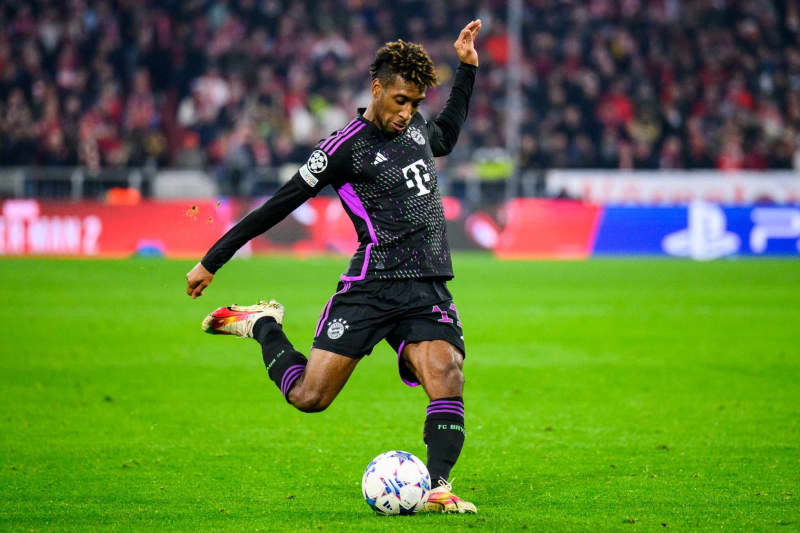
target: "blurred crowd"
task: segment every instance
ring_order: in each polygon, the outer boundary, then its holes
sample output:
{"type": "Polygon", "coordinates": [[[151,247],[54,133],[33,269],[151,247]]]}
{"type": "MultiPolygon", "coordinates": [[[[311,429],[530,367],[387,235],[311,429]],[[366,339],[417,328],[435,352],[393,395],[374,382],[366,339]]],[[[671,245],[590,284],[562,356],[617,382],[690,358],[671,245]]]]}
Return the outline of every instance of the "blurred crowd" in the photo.
{"type": "MultiPolygon", "coordinates": [[[[302,162],[317,140],[345,123],[368,98],[368,67],[381,43],[399,38],[423,43],[436,63],[443,85],[430,91],[422,113],[432,116],[444,105],[457,61],[451,44],[465,23],[480,16],[485,25],[478,44],[481,66],[468,122],[452,160],[467,163],[478,157],[504,157],[507,69],[509,58],[505,1],[337,0],[3,0],[0,4],[0,165],[84,165],[89,168],[137,166],[244,169],[302,162]]],[[[519,161],[523,169],[568,168],[674,169],[682,168],[759,169],[796,167],[800,137],[800,9],[797,0],[600,0],[576,1],[524,0],[520,74],[522,86],[521,129],[519,161]]]]}

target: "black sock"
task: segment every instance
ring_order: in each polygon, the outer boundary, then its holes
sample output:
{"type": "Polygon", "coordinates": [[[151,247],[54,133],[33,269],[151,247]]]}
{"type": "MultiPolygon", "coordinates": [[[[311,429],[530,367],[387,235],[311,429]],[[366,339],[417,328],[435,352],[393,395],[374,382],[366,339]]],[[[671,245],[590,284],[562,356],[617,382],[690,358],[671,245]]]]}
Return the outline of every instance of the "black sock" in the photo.
{"type": "Polygon", "coordinates": [[[427,415],[424,428],[424,440],[427,446],[427,465],[431,479],[432,489],[437,486],[440,479],[447,481],[450,471],[457,460],[461,451],[466,435],[464,427],[464,406],[462,397],[449,397],[431,401],[427,409],[427,415]]]}
{"type": "Polygon", "coordinates": [[[276,384],[287,401],[290,390],[297,380],[302,374],[307,363],[307,358],[295,350],[283,332],[282,327],[271,317],[263,317],[257,321],[253,328],[253,337],[262,345],[262,355],[266,369],[270,378],[276,384]]]}

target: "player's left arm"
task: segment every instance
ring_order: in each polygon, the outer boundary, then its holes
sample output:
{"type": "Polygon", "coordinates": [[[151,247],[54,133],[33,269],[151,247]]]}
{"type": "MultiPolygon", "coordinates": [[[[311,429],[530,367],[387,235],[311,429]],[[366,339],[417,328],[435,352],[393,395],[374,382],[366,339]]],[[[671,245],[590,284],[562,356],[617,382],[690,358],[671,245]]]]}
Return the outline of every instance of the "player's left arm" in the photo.
{"type": "Polygon", "coordinates": [[[310,197],[304,190],[291,180],[282,187],[268,200],[260,207],[250,213],[240,221],[216,242],[205,255],[186,276],[187,282],[186,293],[194,299],[201,296],[206,287],[210,285],[216,272],[249,240],[266,231],[282,220],[303,203],[310,197]]]}
{"type": "Polygon", "coordinates": [[[213,280],[214,274],[248,241],[273,227],[311,197],[315,196],[327,185],[337,183],[348,160],[348,152],[346,148],[338,149],[341,142],[323,150],[325,141],[329,141],[330,137],[320,142],[310,156],[307,163],[300,167],[291,180],[285,184],[263,205],[246,216],[217,241],[201,260],[187,275],[187,294],[194,298],[201,296],[203,291],[213,280]]]}
{"type": "Polygon", "coordinates": [[[479,19],[469,23],[460,33],[454,45],[458,57],[461,62],[456,72],[453,86],[447,102],[444,108],[434,120],[428,122],[427,126],[433,155],[438,157],[449,154],[456,142],[461,128],[466,119],[478,64],[478,56],[475,46],[475,40],[481,28],[481,21],[479,19]]]}

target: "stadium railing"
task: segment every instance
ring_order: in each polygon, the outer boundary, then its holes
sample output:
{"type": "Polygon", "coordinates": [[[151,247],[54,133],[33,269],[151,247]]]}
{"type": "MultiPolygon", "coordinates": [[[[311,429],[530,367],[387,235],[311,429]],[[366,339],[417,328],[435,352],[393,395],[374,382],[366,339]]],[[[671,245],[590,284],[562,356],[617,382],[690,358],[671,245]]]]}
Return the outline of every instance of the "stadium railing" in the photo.
{"type": "MultiPolygon", "coordinates": [[[[289,163],[280,167],[257,167],[241,169],[222,167],[215,170],[141,167],[135,168],[105,168],[94,172],[84,167],[0,167],[0,198],[30,198],[60,200],[103,200],[111,189],[135,189],[143,198],[210,198],[218,196],[259,197],[271,195],[294,174],[299,164],[289,163]]],[[[468,164],[456,171],[445,170],[440,176],[440,189],[443,195],[458,197],[472,206],[503,201],[507,194],[506,179],[483,179],[468,164]]],[[[533,197],[546,195],[544,171],[531,169],[521,173],[515,196],[533,197]]],[[[334,191],[325,191],[323,195],[334,195],[334,191]]]]}
{"type": "MultiPolygon", "coordinates": [[[[440,175],[440,188],[442,195],[458,198],[471,207],[506,201],[510,197],[541,197],[578,199],[600,204],[635,204],[642,205],[679,204],[700,199],[732,205],[757,203],[800,204],[800,173],[792,171],[738,172],[722,172],[711,170],[673,171],[648,171],[528,169],[521,172],[515,187],[507,187],[507,179],[484,179],[468,165],[458,168],[447,168],[440,175]]],[[[0,198],[29,198],[61,200],[104,200],[111,189],[133,189],[143,198],[213,198],[218,196],[259,197],[271,195],[290,178],[299,165],[290,163],[278,167],[258,167],[241,169],[221,168],[208,170],[143,167],[139,168],[106,168],[93,172],[84,167],[0,167],[0,198]]],[[[336,192],[328,190],[323,195],[333,196],[336,192]]]]}

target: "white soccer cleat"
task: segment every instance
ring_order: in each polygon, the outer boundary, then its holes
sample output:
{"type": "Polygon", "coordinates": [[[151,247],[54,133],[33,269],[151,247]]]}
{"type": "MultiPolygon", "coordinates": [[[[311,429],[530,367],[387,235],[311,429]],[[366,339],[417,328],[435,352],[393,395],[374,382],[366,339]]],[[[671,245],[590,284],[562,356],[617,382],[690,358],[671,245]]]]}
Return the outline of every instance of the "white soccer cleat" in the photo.
{"type": "Polygon", "coordinates": [[[273,317],[278,324],[282,324],[284,309],[282,305],[274,300],[267,302],[262,300],[258,304],[247,306],[234,305],[218,308],[203,319],[202,326],[203,331],[212,334],[222,334],[233,335],[245,338],[253,338],[253,326],[261,317],[273,317]]]}
{"type": "Polygon", "coordinates": [[[421,512],[464,513],[474,514],[477,513],[477,508],[473,503],[465,501],[453,494],[451,484],[439,479],[439,486],[430,491],[427,501],[421,512]]]}

